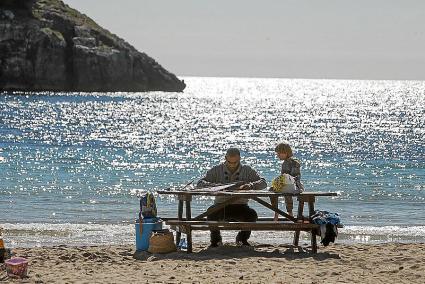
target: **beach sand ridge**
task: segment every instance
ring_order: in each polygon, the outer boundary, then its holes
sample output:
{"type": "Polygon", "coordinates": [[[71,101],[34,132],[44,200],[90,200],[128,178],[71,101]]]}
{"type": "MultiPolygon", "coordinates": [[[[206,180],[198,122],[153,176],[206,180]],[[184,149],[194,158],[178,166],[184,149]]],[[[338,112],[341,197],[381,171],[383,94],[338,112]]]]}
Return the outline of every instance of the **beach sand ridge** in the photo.
{"type": "Polygon", "coordinates": [[[27,279],[15,280],[7,277],[3,268],[0,275],[0,281],[15,283],[210,283],[379,283],[423,283],[425,262],[425,244],[421,243],[402,244],[398,243],[389,243],[385,244],[360,244],[348,245],[332,244],[327,247],[319,247],[319,251],[315,256],[308,251],[287,245],[265,245],[255,244],[251,247],[238,247],[230,243],[218,248],[208,248],[208,244],[200,244],[196,246],[193,253],[177,252],[166,254],[152,254],[145,252],[136,253],[132,245],[76,247],[64,246],[23,249],[14,249],[15,254],[28,259],[30,263],[27,279]]]}

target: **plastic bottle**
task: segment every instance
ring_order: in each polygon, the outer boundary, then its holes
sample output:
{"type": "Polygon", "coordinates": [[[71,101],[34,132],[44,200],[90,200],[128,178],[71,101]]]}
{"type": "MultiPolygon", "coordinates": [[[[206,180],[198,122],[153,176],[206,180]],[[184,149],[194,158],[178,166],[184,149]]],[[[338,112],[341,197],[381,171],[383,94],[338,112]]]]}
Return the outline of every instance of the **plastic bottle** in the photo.
{"type": "Polygon", "coordinates": [[[179,241],[178,249],[182,251],[188,250],[187,249],[187,243],[185,238],[181,238],[180,243],[179,241]]]}

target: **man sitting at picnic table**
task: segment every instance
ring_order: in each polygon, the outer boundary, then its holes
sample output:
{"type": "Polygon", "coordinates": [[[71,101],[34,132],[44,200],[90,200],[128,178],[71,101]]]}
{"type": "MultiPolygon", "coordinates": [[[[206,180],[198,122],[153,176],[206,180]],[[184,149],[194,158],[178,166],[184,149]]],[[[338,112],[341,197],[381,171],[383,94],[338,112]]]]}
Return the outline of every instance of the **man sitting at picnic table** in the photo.
{"type": "MultiPolygon", "coordinates": [[[[197,183],[197,187],[209,187],[222,184],[237,183],[236,190],[260,190],[267,187],[266,181],[253,169],[249,166],[240,164],[240,151],[236,148],[229,148],[226,153],[224,162],[211,168],[201,180],[197,183]]],[[[242,198],[207,216],[207,220],[212,221],[218,221],[222,220],[226,221],[255,222],[258,217],[256,211],[248,206],[248,199],[242,198]]],[[[248,240],[252,231],[240,231],[236,238],[237,245],[244,245],[249,246],[248,240]]],[[[222,244],[222,238],[219,230],[211,230],[211,247],[216,247],[222,244]]],[[[217,196],[215,200],[215,204],[211,208],[225,201],[231,197],[217,196]]]]}

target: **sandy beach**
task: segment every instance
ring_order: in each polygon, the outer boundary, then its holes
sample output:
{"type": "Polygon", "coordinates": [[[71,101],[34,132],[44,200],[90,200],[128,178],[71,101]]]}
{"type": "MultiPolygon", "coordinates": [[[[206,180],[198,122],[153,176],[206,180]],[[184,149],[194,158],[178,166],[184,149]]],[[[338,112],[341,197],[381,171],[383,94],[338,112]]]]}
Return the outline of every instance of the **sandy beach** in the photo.
{"type": "Polygon", "coordinates": [[[209,283],[377,283],[423,283],[425,262],[425,243],[402,244],[398,243],[382,244],[366,245],[362,244],[348,245],[333,244],[325,248],[320,246],[318,254],[314,255],[287,245],[266,245],[256,244],[252,247],[239,247],[229,244],[216,248],[208,248],[206,244],[197,245],[193,254],[181,252],[166,254],[135,253],[132,245],[118,246],[70,247],[65,246],[46,248],[14,249],[16,255],[29,259],[30,263],[27,279],[17,280],[8,278],[2,267],[0,281],[15,283],[209,283]]]}

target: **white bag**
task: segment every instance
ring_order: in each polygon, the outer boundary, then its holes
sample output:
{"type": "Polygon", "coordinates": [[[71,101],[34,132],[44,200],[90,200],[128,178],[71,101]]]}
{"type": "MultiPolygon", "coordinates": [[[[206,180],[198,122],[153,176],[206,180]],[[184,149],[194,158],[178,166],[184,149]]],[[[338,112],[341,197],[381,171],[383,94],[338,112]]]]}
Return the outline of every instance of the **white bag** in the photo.
{"type": "Polygon", "coordinates": [[[298,193],[301,191],[297,188],[296,183],[294,177],[288,174],[282,174],[272,180],[272,190],[273,192],[286,193],[298,193]]]}

